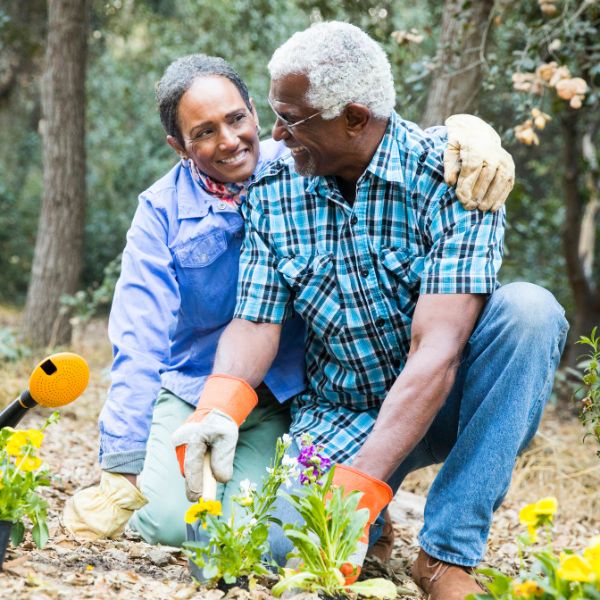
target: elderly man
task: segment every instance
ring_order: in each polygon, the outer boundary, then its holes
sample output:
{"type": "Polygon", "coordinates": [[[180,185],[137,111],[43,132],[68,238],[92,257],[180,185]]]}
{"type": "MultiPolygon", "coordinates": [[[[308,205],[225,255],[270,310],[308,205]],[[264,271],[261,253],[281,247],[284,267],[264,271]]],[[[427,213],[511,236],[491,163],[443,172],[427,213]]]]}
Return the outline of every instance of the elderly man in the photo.
{"type": "MultiPolygon", "coordinates": [[[[364,492],[362,503],[370,509],[371,523],[391,499],[407,473],[432,463],[444,462],[428,494],[424,526],[419,537],[421,550],[412,569],[414,579],[433,600],[454,600],[481,591],[469,572],[483,557],[492,516],[507,491],[516,456],[534,437],[568,330],[563,311],[549,292],[525,282],[498,287],[497,276],[503,248],[504,212],[466,211],[443,179],[442,156],[445,138],[433,139],[394,112],[394,89],[389,62],[378,45],[355,26],[336,22],[319,24],[295,35],[276,51],[269,65],[271,77],[270,102],[277,118],[272,135],[290,148],[290,155],[265,168],[252,188],[247,205],[247,233],[242,252],[236,316],[221,337],[212,375],[199,402],[200,412],[174,437],[181,455],[186,443],[213,445],[213,467],[228,460],[217,443],[241,422],[256,403],[253,388],[261,382],[278,349],[282,323],[295,312],[305,319],[308,389],[293,401],[290,433],[296,440],[308,431],[336,463],[335,484],[364,492]],[[217,410],[210,411],[210,396],[219,398],[217,410]]],[[[486,187],[492,178],[483,170],[473,176],[486,187]]],[[[359,568],[367,546],[363,546],[352,563],[359,568]]]]}

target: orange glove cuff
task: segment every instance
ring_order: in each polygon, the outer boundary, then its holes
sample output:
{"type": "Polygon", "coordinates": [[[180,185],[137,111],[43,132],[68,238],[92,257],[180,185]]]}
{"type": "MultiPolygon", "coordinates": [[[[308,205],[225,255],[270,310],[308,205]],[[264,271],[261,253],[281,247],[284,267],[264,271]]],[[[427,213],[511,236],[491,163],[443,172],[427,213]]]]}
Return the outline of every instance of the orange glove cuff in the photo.
{"type": "Polygon", "coordinates": [[[197,409],[186,422],[199,422],[212,410],[217,409],[228,415],[240,426],[258,403],[258,398],[256,392],[247,382],[242,379],[227,375],[215,374],[208,377],[198,403],[197,409]]]}
{"type": "Polygon", "coordinates": [[[369,524],[373,523],[379,514],[391,501],[393,497],[393,492],[387,483],[346,465],[337,464],[335,468],[332,482],[334,486],[344,488],[345,492],[359,491],[363,493],[358,505],[357,509],[368,508],[370,512],[369,520],[369,524]]]}

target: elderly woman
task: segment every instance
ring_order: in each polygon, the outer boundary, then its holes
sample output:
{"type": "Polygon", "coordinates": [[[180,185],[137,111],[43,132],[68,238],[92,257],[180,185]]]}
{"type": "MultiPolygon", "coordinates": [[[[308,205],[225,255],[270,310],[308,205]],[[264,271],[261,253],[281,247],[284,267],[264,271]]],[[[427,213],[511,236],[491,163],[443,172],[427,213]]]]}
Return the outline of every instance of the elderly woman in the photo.
{"type": "MultiPolygon", "coordinates": [[[[109,322],[109,334],[114,350],[110,390],[99,420],[101,483],[76,493],[65,505],[64,523],[73,533],[91,538],[120,536],[128,522],[147,542],[180,545],[185,539],[184,514],[189,505],[170,435],[192,414],[212,366],[219,336],[232,317],[235,302],[239,255],[245,228],[239,210],[253,177],[267,162],[276,160],[286,152],[285,146],[270,139],[260,142],[258,118],[247,88],[233,68],[221,58],[193,55],[178,59],[168,67],[156,89],[160,117],[170,145],[180,157],[180,162],[139,196],[139,205],[130,228],[109,322]]],[[[257,389],[259,404],[240,428],[235,454],[233,476],[217,493],[227,512],[230,496],[238,491],[241,479],[260,482],[273,454],[275,440],[289,429],[289,410],[286,401],[304,389],[303,324],[295,317],[285,327],[280,350],[263,383],[257,389]]],[[[490,162],[505,151],[482,144],[490,162]]],[[[490,205],[504,201],[496,196],[483,200],[490,205]]],[[[472,137],[472,131],[463,131],[463,137],[472,137]]]]}

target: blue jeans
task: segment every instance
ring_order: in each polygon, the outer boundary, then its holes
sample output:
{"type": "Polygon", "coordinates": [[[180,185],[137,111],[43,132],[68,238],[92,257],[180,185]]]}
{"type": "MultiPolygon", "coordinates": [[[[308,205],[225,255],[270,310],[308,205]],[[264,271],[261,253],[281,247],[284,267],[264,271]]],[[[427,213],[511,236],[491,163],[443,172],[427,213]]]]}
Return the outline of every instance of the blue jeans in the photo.
{"type": "MultiPolygon", "coordinates": [[[[483,558],[493,514],[506,496],[517,455],[526,448],[537,430],[544,407],[551,393],[554,376],[565,342],[568,325],[562,308],[548,291],[530,283],[513,283],[501,287],[490,296],[465,348],[453,388],[427,433],[394,473],[388,482],[395,493],[408,473],[435,463],[444,463],[428,492],[424,526],[419,535],[420,546],[431,556],[455,564],[475,567],[483,558]]],[[[270,541],[273,557],[280,564],[285,564],[285,555],[293,548],[279,527],[271,527],[270,541]]],[[[298,521],[299,517],[284,501],[278,501],[275,515],[284,522],[298,521]]],[[[371,528],[370,544],[380,536],[382,519],[371,528]]]]}

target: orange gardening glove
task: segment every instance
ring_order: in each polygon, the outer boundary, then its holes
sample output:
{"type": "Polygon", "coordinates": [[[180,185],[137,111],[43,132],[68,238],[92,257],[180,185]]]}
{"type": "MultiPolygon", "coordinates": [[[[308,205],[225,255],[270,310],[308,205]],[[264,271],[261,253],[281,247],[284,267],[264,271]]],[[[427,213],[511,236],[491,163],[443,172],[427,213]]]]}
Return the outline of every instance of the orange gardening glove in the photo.
{"type": "Polygon", "coordinates": [[[391,501],[394,495],[388,484],[354,468],[344,465],[336,465],[332,482],[333,486],[340,487],[347,493],[354,491],[364,492],[356,509],[369,508],[369,517],[355,552],[349,559],[347,563],[343,564],[340,570],[346,579],[346,586],[354,583],[358,578],[368,549],[369,531],[371,526],[379,514],[391,501]]]}
{"type": "Polygon", "coordinates": [[[233,476],[233,461],[238,439],[239,427],[257,404],[258,399],[255,391],[248,383],[241,379],[226,375],[211,375],[207,379],[195,412],[172,435],[181,472],[185,479],[187,499],[193,502],[203,495],[203,467],[205,452],[210,451],[210,464],[215,480],[224,483],[233,476]]]}

